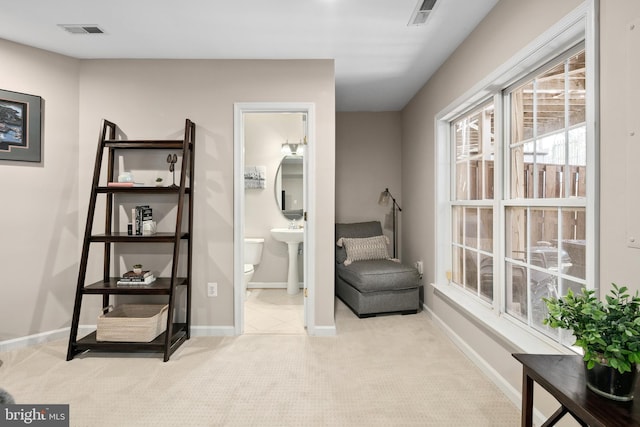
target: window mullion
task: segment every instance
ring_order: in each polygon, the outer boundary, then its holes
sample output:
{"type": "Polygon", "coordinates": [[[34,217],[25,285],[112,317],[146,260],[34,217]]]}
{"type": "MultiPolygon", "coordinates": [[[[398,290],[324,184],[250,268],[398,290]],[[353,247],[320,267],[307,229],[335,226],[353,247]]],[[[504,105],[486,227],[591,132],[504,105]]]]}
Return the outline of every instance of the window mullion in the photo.
{"type": "Polygon", "coordinates": [[[503,201],[510,191],[510,181],[507,174],[510,169],[509,144],[506,143],[507,139],[506,129],[510,122],[509,101],[502,92],[494,93],[494,180],[493,219],[495,225],[493,231],[493,273],[494,277],[493,286],[494,299],[493,304],[494,310],[500,314],[506,312],[506,288],[501,284],[505,283],[505,242],[502,237],[506,231],[503,201]]]}
{"type": "Polygon", "coordinates": [[[564,65],[565,74],[564,85],[564,115],[565,129],[564,133],[565,141],[564,150],[565,148],[564,181],[564,197],[570,197],[571,182],[570,153],[569,147],[570,145],[569,137],[570,121],[570,80],[569,59],[566,59],[564,65]]]}
{"type": "Polygon", "coordinates": [[[532,96],[532,165],[531,179],[533,187],[533,193],[532,198],[538,198],[539,190],[538,176],[539,176],[537,161],[538,115],[538,89],[537,91],[538,83],[538,79],[533,79],[532,96]]]}

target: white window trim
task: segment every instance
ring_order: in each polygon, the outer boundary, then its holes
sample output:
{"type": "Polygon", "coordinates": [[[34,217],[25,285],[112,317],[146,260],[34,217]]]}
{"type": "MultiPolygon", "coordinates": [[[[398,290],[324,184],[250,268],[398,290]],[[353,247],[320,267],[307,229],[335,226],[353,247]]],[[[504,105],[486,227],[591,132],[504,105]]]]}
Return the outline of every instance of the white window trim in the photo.
{"type": "MultiPolygon", "coordinates": [[[[599,191],[597,185],[599,178],[598,146],[597,142],[598,92],[598,69],[597,28],[596,21],[598,4],[597,0],[587,0],[493,72],[438,113],[435,118],[436,162],[436,201],[436,238],[439,246],[450,248],[451,238],[450,208],[451,192],[451,168],[450,121],[493,95],[496,110],[503,105],[501,91],[562,52],[583,41],[585,45],[587,82],[586,117],[589,172],[587,176],[587,187],[590,191],[587,203],[587,211],[594,214],[587,216],[587,260],[596,260],[588,264],[586,280],[598,285],[599,271],[597,260],[598,232],[597,226],[599,191]]],[[[435,295],[495,334],[515,351],[534,353],[554,352],[571,353],[570,349],[556,342],[519,321],[501,312],[500,301],[504,300],[505,289],[502,285],[491,306],[457,286],[447,282],[447,272],[452,264],[450,250],[436,251],[436,272],[434,286],[435,295]]],[[[496,113],[496,146],[498,150],[503,146],[501,131],[505,125],[496,113]]],[[[504,217],[498,209],[494,209],[494,222],[504,230],[504,217]]],[[[499,245],[493,255],[504,254],[504,239],[494,239],[494,245],[499,245]]],[[[495,199],[502,200],[503,186],[495,186],[495,199]]],[[[504,280],[500,268],[493,279],[501,284],[504,280]]],[[[502,156],[496,155],[496,162],[502,162],[502,156]]]]}

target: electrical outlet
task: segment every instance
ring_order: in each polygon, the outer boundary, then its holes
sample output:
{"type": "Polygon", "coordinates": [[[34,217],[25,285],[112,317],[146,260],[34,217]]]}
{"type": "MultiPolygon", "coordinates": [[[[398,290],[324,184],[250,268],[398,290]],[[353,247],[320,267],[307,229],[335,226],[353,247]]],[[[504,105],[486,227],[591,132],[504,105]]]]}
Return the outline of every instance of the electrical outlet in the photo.
{"type": "Polygon", "coordinates": [[[421,276],[423,273],[423,261],[418,261],[415,263],[415,267],[418,271],[421,276]]]}
{"type": "Polygon", "coordinates": [[[207,296],[210,297],[217,297],[218,293],[218,284],[214,282],[207,284],[207,296]]]}

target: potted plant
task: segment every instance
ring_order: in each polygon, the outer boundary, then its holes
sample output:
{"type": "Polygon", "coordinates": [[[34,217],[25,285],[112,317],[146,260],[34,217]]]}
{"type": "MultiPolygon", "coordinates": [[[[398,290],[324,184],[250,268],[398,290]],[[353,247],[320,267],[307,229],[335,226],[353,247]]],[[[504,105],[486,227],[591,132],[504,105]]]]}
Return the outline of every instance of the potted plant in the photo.
{"type": "Polygon", "coordinates": [[[136,264],[134,265],[133,266],[133,272],[137,274],[143,273],[142,272],[142,264],[136,264]]]}
{"type": "Polygon", "coordinates": [[[594,296],[595,290],[582,289],[582,295],[576,295],[570,289],[565,297],[557,298],[545,298],[544,301],[548,309],[548,315],[542,322],[554,328],[560,328],[572,331],[575,338],[575,344],[584,350],[587,386],[596,393],[615,400],[627,401],[633,399],[636,376],[636,364],[640,363],[640,297],[637,291],[634,296],[629,296],[627,287],[612,284],[611,295],[607,295],[604,302],[594,296]]]}
{"type": "Polygon", "coordinates": [[[158,177],[157,179],[156,177],[155,184],[156,186],[161,187],[163,182],[163,178],[158,177]]]}

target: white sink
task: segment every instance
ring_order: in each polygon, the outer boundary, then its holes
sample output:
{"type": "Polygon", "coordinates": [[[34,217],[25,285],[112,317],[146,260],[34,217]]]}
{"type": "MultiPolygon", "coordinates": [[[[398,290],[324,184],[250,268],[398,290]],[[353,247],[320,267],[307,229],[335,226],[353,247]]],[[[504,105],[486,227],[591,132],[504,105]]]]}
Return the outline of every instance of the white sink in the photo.
{"type": "Polygon", "coordinates": [[[297,294],[299,292],[298,279],[298,265],[297,258],[299,245],[304,239],[304,230],[299,228],[294,229],[284,228],[274,228],[270,230],[273,238],[288,245],[288,253],[289,257],[288,270],[287,293],[291,295],[297,294]]]}
{"type": "Polygon", "coordinates": [[[294,229],[282,228],[274,228],[270,230],[272,235],[276,240],[286,243],[299,243],[303,242],[304,236],[304,230],[299,228],[294,229]]]}

